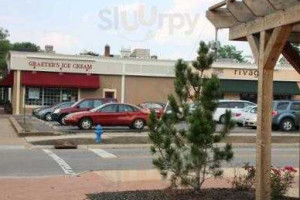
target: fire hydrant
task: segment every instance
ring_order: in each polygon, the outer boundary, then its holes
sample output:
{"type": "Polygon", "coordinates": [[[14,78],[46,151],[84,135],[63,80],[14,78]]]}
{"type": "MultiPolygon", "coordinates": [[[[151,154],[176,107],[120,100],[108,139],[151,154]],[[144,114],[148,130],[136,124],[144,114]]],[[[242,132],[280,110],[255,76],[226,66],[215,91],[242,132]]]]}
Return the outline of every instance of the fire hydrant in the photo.
{"type": "Polygon", "coordinates": [[[101,139],[102,141],[101,137],[103,133],[103,129],[101,125],[100,124],[96,126],[95,135],[96,133],[96,141],[97,143],[101,143],[101,139]]]}

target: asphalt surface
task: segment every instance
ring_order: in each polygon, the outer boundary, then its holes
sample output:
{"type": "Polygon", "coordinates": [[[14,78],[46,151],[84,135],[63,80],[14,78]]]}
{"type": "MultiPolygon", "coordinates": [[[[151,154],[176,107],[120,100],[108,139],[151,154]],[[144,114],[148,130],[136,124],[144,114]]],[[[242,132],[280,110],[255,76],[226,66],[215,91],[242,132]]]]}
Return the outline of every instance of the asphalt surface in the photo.
{"type": "MultiPolygon", "coordinates": [[[[138,170],[153,169],[152,157],[149,151],[149,147],[115,148],[107,148],[99,149],[95,146],[94,149],[86,149],[84,148],[72,150],[66,150],[44,149],[42,147],[34,149],[30,149],[22,148],[22,146],[0,146],[0,178],[9,177],[34,177],[58,175],[74,175],[88,171],[111,170],[138,170]]],[[[289,165],[299,168],[299,145],[275,145],[272,150],[272,166],[281,167],[289,165]]],[[[225,164],[224,167],[239,167],[248,162],[255,164],[255,146],[246,146],[242,147],[234,147],[235,157],[231,164],[225,164]]]]}
{"type": "MultiPolygon", "coordinates": [[[[47,132],[56,131],[67,134],[70,133],[74,134],[79,133],[89,133],[94,132],[95,128],[94,126],[91,130],[81,130],[76,126],[63,126],[61,125],[57,122],[47,122],[40,120],[39,120],[32,116],[26,116],[26,123],[31,125],[30,126],[34,131],[47,132]]],[[[103,128],[105,132],[116,133],[123,132],[121,133],[132,132],[147,132],[149,131],[147,127],[146,128],[145,126],[143,130],[137,130],[131,129],[128,127],[103,127],[103,128]]],[[[236,126],[232,131],[231,129],[231,133],[256,133],[256,129],[254,128],[246,127],[242,127],[236,126]]],[[[187,126],[186,123],[182,123],[178,125],[180,129],[184,129],[188,127],[187,126]]],[[[23,124],[23,117],[21,116],[16,116],[17,121],[18,121],[23,124]]],[[[222,129],[222,125],[218,124],[216,130],[218,132],[222,129]]],[[[293,133],[298,134],[300,130],[296,130],[294,131],[288,133],[293,133]]],[[[279,130],[280,131],[273,131],[273,133],[286,133],[279,130]]]]}

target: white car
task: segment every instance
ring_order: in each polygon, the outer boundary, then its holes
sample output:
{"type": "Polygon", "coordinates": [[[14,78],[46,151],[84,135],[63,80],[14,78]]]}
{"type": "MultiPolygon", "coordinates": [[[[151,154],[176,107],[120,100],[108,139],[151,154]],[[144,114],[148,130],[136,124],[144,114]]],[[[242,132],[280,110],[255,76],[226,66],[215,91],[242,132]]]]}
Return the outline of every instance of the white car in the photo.
{"type": "Polygon", "coordinates": [[[240,100],[219,100],[218,102],[218,106],[215,112],[213,117],[214,121],[216,121],[220,123],[224,123],[225,121],[225,115],[227,109],[233,113],[241,112],[242,109],[249,106],[255,106],[257,105],[253,103],[248,101],[240,100]]]}
{"type": "Polygon", "coordinates": [[[254,107],[252,108],[248,111],[244,117],[243,121],[243,125],[246,127],[250,127],[255,128],[257,127],[257,107],[254,107]]]}
{"type": "Polygon", "coordinates": [[[255,106],[249,106],[244,108],[240,111],[234,112],[232,113],[232,117],[233,121],[235,121],[236,122],[238,126],[243,126],[244,118],[252,108],[257,107],[255,106]]]}

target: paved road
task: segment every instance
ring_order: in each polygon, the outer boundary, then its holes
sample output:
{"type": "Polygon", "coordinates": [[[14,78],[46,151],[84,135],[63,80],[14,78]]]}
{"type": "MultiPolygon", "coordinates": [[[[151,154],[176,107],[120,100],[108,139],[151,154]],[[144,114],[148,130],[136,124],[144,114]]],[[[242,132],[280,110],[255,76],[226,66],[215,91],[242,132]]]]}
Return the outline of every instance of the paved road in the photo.
{"type": "MultiPolygon", "coordinates": [[[[61,150],[49,149],[23,149],[22,146],[0,146],[0,177],[24,177],[47,176],[54,175],[75,174],[93,170],[103,170],[152,169],[152,156],[150,155],[148,147],[125,148],[113,149],[115,148],[93,149],[61,150]]],[[[287,165],[299,167],[299,150],[298,145],[287,146],[273,146],[272,152],[273,160],[273,165],[281,167],[287,165]]],[[[255,164],[255,150],[253,146],[246,146],[244,147],[238,147],[234,148],[235,154],[235,158],[231,164],[224,166],[227,167],[232,167],[241,166],[243,163],[248,162],[255,164]]]]}

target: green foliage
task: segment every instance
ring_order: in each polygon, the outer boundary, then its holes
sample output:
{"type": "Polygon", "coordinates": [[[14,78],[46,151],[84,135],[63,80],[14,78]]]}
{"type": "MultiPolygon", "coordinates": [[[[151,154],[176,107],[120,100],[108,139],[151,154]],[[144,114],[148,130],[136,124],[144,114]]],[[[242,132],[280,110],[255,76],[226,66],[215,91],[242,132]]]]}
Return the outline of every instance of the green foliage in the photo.
{"type": "Polygon", "coordinates": [[[99,54],[91,51],[84,51],[80,53],[80,55],[84,55],[95,56],[99,56],[99,54]]]}
{"type": "Polygon", "coordinates": [[[29,42],[16,42],[11,45],[11,49],[9,50],[18,51],[34,52],[36,52],[41,51],[40,47],[33,43],[29,42]]]}
{"type": "Polygon", "coordinates": [[[5,40],[9,37],[9,33],[8,30],[6,30],[0,27],[0,41],[5,40]]]}
{"type": "MultiPolygon", "coordinates": [[[[278,200],[283,199],[284,195],[286,195],[288,191],[292,186],[294,183],[296,172],[297,172],[293,167],[289,166],[285,166],[284,168],[276,168],[272,167],[271,170],[270,174],[271,184],[271,196],[273,200],[278,200]]],[[[253,189],[256,173],[256,169],[248,163],[247,162],[243,168],[247,172],[242,174],[240,173],[235,172],[235,175],[232,184],[233,188],[240,190],[249,190],[253,189]]]]}
{"type": "Polygon", "coordinates": [[[245,60],[242,54],[243,53],[242,51],[238,51],[235,46],[231,45],[223,45],[225,46],[220,46],[218,49],[218,56],[222,58],[226,58],[233,59],[240,63],[245,62],[245,60]]]}
{"type": "Polygon", "coordinates": [[[150,130],[149,137],[153,144],[150,151],[156,156],[152,163],[159,169],[162,176],[170,179],[173,187],[177,187],[178,185],[189,186],[196,190],[200,190],[202,185],[207,178],[212,177],[218,177],[222,175],[221,165],[222,161],[231,161],[233,154],[231,146],[220,147],[218,143],[225,138],[234,125],[231,120],[231,113],[227,111],[225,123],[223,129],[220,133],[216,133],[216,126],[213,120],[213,114],[217,106],[217,101],[220,97],[219,89],[220,85],[218,78],[215,75],[210,78],[205,76],[205,71],[209,70],[214,60],[214,54],[208,45],[201,41],[197,58],[192,64],[193,68],[182,60],[178,60],[175,67],[176,78],[174,83],[176,96],[172,95],[168,96],[171,113],[163,115],[161,119],[157,119],[156,114],[151,112],[148,124],[150,130]],[[182,121],[188,123],[188,128],[179,128],[182,121]],[[195,105],[195,110],[191,111],[188,103],[192,101],[195,105]]]}
{"type": "Polygon", "coordinates": [[[34,52],[41,51],[40,47],[32,43],[28,42],[19,42],[11,44],[9,40],[8,41],[9,34],[10,33],[6,30],[0,27],[0,77],[6,76],[5,75],[7,70],[7,66],[6,59],[7,55],[10,50],[17,51],[25,51],[34,52]]]}
{"type": "Polygon", "coordinates": [[[7,52],[9,51],[10,47],[10,43],[7,39],[8,35],[9,37],[8,31],[3,29],[4,28],[0,28],[0,76],[4,75],[7,68],[6,59],[7,52]]]}

